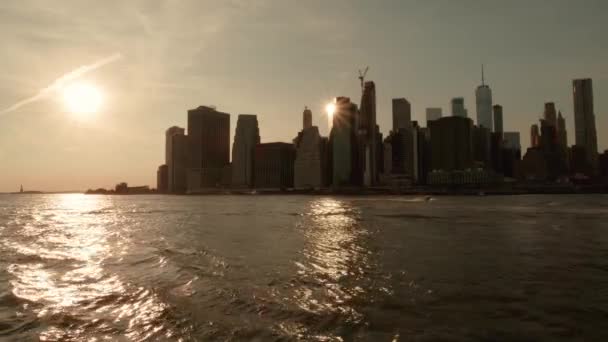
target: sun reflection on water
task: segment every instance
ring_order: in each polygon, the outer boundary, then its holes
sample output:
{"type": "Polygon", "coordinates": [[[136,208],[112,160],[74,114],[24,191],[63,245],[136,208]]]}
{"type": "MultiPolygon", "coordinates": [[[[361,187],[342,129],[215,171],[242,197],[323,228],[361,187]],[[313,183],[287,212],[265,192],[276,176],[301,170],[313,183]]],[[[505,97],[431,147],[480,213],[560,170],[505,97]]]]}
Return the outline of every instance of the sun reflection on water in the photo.
{"type": "MultiPolygon", "coordinates": [[[[331,198],[322,198],[311,202],[302,227],[307,238],[308,243],[303,252],[305,260],[296,264],[302,286],[296,289],[294,299],[300,308],[312,313],[333,316],[337,319],[354,324],[360,323],[363,316],[352,303],[366,293],[367,272],[373,267],[370,257],[371,252],[365,247],[364,241],[369,232],[360,226],[361,214],[358,208],[353,206],[349,202],[331,198]]],[[[331,341],[335,339],[331,336],[324,336],[331,341]]]]}
{"type": "Polygon", "coordinates": [[[127,252],[125,240],[129,238],[118,234],[111,229],[119,226],[118,222],[124,219],[110,197],[77,195],[47,196],[45,202],[17,215],[16,222],[29,217],[28,223],[20,226],[19,238],[4,242],[4,246],[18,256],[18,262],[8,266],[8,271],[11,276],[10,284],[13,295],[23,301],[22,315],[34,314],[42,323],[39,340],[100,339],[114,338],[116,325],[125,325],[125,336],[135,340],[143,340],[162,333],[169,337],[175,333],[163,324],[162,316],[166,314],[167,306],[157,295],[148,289],[127,283],[106,265],[116,263],[127,252]],[[87,336],[82,336],[84,326],[88,326],[87,336]],[[91,330],[98,331],[97,335],[91,336],[91,330]]]}

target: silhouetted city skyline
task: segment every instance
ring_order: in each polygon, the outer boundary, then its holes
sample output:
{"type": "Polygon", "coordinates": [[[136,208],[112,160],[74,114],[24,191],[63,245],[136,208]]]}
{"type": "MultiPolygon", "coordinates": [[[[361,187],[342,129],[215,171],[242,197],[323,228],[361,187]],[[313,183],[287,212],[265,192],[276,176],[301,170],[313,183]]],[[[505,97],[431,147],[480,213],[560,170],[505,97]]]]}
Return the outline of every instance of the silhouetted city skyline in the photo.
{"type": "MultiPolygon", "coordinates": [[[[361,107],[357,70],[369,64],[368,78],[376,83],[377,102],[376,121],[386,138],[392,126],[392,98],[406,98],[411,104],[411,118],[424,126],[427,108],[440,108],[443,115],[451,114],[451,99],[460,97],[467,116],[477,122],[476,88],[482,84],[480,66],[484,64],[485,82],[491,90],[493,103],[503,105],[504,132],[520,132],[523,152],[528,148],[530,125],[543,116],[543,103],[553,102],[567,124],[566,137],[570,145],[576,140],[571,82],[574,78],[592,78],[595,96],[594,107],[599,151],[608,148],[608,138],[600,130],[607,125],[605,96],[608,48],[602,42],[608,27],[602,16],[608,9],[608,3],[591,0],[579,7],[563,0],[527,2],[515,1],[496,3],[430,1],[426,2],[393,1],[374,3],[357,0],[292,5],[279,1],[225,3],[188,0],[156,6],[116,2],[83,5],[80,1],[66,0],[59,3],[24,2],[0,4],[0,26],[6,45],[0,95],[0,191],[15,191],[22,182],[27,189],[58,190],[113,186],[118,180],[154,186],[156,174],[151,172],[164,157],[164,141],[157,135],[172,126],[187,127],[186,110],[202,105],[215,105],[225,113],[257,113],[262,142],[291,141],[303,119],[290,119],[308,105],[321,136],[330,136],[322,108],[335,96],[348,96],[361,107]]],[[[230,134],[234,134],[235,116],[230,134]]]]}

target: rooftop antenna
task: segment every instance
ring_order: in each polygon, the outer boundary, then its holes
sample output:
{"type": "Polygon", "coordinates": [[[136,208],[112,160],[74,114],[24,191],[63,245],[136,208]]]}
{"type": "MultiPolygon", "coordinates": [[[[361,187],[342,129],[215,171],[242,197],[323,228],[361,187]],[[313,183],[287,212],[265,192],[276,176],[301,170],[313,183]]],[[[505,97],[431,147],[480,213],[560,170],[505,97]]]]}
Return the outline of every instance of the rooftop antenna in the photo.
{"type": "Polygon", "coordinates": [[[365,77],[369,69],[369,66],[366,66],[366,68],[362,70],[360,68],[359,73],[359,78],[361,85],[362,90],[364,87],[365,77]]]}
{"type": "Polygon", "coordinates": [[[484,68],[484,64],[482,62],[481,67],[482,82],[482,86],[485,86],[484,68]]]}

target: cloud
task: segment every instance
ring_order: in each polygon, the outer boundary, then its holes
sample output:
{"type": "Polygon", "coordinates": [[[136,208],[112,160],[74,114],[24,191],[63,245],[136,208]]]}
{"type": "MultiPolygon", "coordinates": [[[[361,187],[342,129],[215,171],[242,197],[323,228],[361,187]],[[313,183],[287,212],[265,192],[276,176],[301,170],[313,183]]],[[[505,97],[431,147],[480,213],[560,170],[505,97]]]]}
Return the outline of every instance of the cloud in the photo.
{"type": "Polygon", "coordinates": [[[82,66],[72,71],[65,74],[58,78],[48,86],[40,90],[37,94],[33,96],[18,102],[0,112],[0,115],[12,112],[26,105],[40,100],[46,97],[53,92],[62,88],[66,84],[94,70],[102,67],[106,65],[118,61],[124,57],[119,53],[116,53],[99,60],[91,64],[82,66]]]}

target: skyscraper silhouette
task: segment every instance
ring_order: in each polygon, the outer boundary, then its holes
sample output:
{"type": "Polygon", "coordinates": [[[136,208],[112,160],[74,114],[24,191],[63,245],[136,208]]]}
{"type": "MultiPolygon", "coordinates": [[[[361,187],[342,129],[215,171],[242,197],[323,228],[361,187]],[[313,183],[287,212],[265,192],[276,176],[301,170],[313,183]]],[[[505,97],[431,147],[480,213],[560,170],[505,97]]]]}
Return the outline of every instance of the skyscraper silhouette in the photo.
{"type": "Polygon", "coordinates": [[[546,104],[545,102],[545,107],[543,115],[543,119],[545,120],[547,124],[556,127],[557,125],[557,113],[555,105],[555,103],[551,102],[547,102],[546,104]]]}
{"type": "Polygon", "coordinates": [[[576,145],[584,148],[588,162],[594,170],[597,165],[598,152],[595,119],[592,79],[575,79],[573,83],[574,113],[575,119],[575,135],[576,145]]]}
{"type": "Polygon", "coordinates": [[[338,97],[335,101],[336,109],[333,118],[333,122],[330,137],[330,146],[332,158],[332,186],[337,187],[357,185],[360,165],[358,155],[360,146],[357,137],[357,117],[358,113],[357,106],[347,97],[338,97]]]}
{"type": "Polygon", "coordinates": [[[186,191],[186,170],[188,162],[187,150],[188,144],[184,128],[173,126],[166,130],[165,163],[167,166],[167,192],[172,193],[182,193],[186,191]]]}
{"type": "Polygon", "coordinates": [[[530,147],[535,148],[539,147],[540,143],[540,134],[539,127],[536,123],[531,126],[530,135],[530,147]]]}
{"type": "Polygon", "coordinates": [[[396,132],[400,129],[408,129],[412,127],[411,116],[411,104],[404,98],[396,98],[392,100],[392,111],[393,127],[393,131],[396,132]]]}
{"type": "Polygon", "coordinates": [[[222,183],[222,177],[226,167],[229,163],[230,157],[229,153],[230,149],[230,114],[219,112],[214,107],[199,106],[200,107],[188,111],[188,115],[189,167],[187,177],[188,191],[193,192],[199,191],[202,189],[216,187],[222,183]]]}
{"type": "Polygon", "coordinates": [[[260,143],[260,137],[257,116],[242,114],[238,116],[233,145],[232,152],[232,165],[231,169],[232,175],[232,187],[252,187],[254,180],[254,158],[255,146],[260,143]]]}
{"type": "Polygon", "coordinates": [[[494,119],[493,117],[494,127],[494,132],[497,133],[503,133],[503,108],[502,106],[497,104],[493,106],[493,113],[494,119]]]}
{"type": "Polygon", "coordinates": [[[477,125],[482,126],[492,131],[494,127],[492,117],[492,94],[491,90],[489,86],[485,84],[485,78],[483,64],[482,66],[482,83],[476,90],[476,98],[477,120],[477,125]]]}
{"type": "Polygon", "coordinates": [[[430,108],[426,108],[426,122],[440,119],[443,115],[442,112],[442,108],[436,108],[432,107],[430,108]]]}
{"type": "Polygon", "coordinates": [[[378,179],[377,169],[378,165],[376,155],[378,151],[377,144],[382,143],[377,141],[376,106],[376,93],[374,81],[365,81],[362,93],[360,115],[359,126],[361,157],[364,185],[375,185],[378,179]]]}
{"type": "Polygon", "coordinates": [[[564,118],[562,115],[561,110],[558,114],[557,121],[557,133],[558,143],[564,150],[568,148],[567,134],[566,123],[564,118]]]}
{"type": "Polygon", "coordinates": [[[453,116],[462,117],[468,117],[468,112],[465,107],[464,101],[465,101],[463,97],[456,97],[451,100],[451,108],[452,114],[453,116]]]}
{"type": "Polygon", "coordinates": [[[303,112],[303,129],[306,129],[312,127],[312,111],[306,107],[305,108],[303,112]]]}

